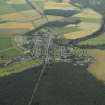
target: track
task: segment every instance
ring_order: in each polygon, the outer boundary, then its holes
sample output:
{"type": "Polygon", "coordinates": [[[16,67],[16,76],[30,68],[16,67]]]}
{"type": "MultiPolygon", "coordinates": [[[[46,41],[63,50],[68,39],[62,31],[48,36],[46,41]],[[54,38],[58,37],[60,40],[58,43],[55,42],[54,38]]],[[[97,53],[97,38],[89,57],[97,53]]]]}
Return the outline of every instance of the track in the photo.
{"type": "MultiPolygon", "coordinates": [[[[53,37],[49,36],[48,44],[46,50],[46,55],[44,61],[44,65],[41,70],[40,74],[36,83],[34,86],[31,98],[29,100],[28,105],[32,105],[33,100],[36,93],[39,87],[40,83],[41,80],[45,71],[47,66],[49,63],[49,51],[50,45],[52,38],[53,37]]],[[[26,0],[27,4],[28,4],[36,11],[40,14],[40,16],[46,19],[46,23],[50,22],[49,21],[47,17],[44,13],[44,11],[37,5],[38,4],[32,1],[34,0],[26,0]]],[[[54,32],[55,34],[55,31],[51,29],[48,28],[48,29],[50,32],[54,32]]],[[[36,29],[32,31],[31,32],[31,33],[29,32],[31,35],[32,32],[37,32],[35,31],[36,29]]],[[[39,29],[38,27],[37,31],[39,29]]]]}
{"type": "Polygon", "coordinates": [[[52,39],[50,35],[48,45],[46,49],[46,56],[44,61],[44,65],[42,69],[41,70],[40,74],[36,83],[33,90],[32,95],[28,103],[28,105],[32,105],[33,100],[36,93],[40,84],[41,80],[46,69],[47,65],[49,62],[49,51],[51,39],[52,39]]]}

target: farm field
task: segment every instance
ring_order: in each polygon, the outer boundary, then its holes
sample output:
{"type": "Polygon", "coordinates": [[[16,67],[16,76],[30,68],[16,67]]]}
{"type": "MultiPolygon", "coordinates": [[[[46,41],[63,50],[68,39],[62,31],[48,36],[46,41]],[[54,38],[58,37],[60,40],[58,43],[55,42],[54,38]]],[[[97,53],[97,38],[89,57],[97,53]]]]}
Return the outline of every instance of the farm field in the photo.
{"type": "Polygon", "coordinates": [[[50,21],[54,21],[62,19],[64,19],[64,17],[63,16],[59,16],[47,15],[48,20],[50,21]]]}
{"type": "Polygon", "coordinates": [[[0,56],[4,58],[8,58],[6,59],[11,58],[18,56],[23,55],[23,52],[20,50],[16,48],[7,48],[9,49],[1,50],[0,52],[0,56]]]}
{"type": "Polygon", "coordinates": [[[0,50],[3,50],[8,48],[12,46],[11,40],[13,39],[10,37],[0,37],[0,50]]]}
{"type": "Polygon", "coordinates": [[[33,29],[33,28],[32,24],[27,22],[28,23],[19,23],[13,22],[11,23],[13,24],[9,23],[0,24],[0,29],[33,29]]]}
{"type": "Polygon", "coordinates": [[[10,0],[6,3],[11,4],[22,4],[26,3],[25,0],[10,0]]]}
{"type": "Polygon", "coordinates": [[[58,29],[60,28],[55,28],[55,31],[59,33],[63,34],[71,32],[81,31],[82,30],[78,27],[61,27],[63,28],[58,29]]]}
{"type": "MultiPolygon", "coordinates": [[[[52,11],[53,13],[53,17],[54,19],[54,15],[56,19],[56,16],[59,13],[61,16],[60,10],[66,10],[65,7],[69,8],[68,9],[68,10],[72,10],[71,7],[75,10],[74,11],[78,10],[77,14],[76,12],[75,12],[72,17],[76,17],[80,18],[80,20],[81,22],[75,26],[72,27],[72,23],[70,28],[66,27],[59,28],[59,27],[54,30],[57,31],[59,33],[60,33],[64,34],[64,38],[67,39],[76,39],[85,37],[90,35],[97,31],[101,28],[102,24],[102,15],[94,10],[89,8],[86,8],[82,10],[79,10],[81,9],[77,7],[75,9],[72,7],[75,7],[74,5],[66,3],[59,3],[49,2],[45,4],[45,11],[46,15],[50,13],[51,14],[49,11],[52,11]],[[55,11],[56,9],[57,11],[55,11]],[[56,12],[58,11],[58,13],[56,12]]],[[[61,15],[65,18],[66,15],[63,16],[63,14],[61,15]]],[[[68,13],[69,15],[69,12],[68,13]]]]}
{"type": "MultiPolygon", "coordinates": [[[[5,21],[5,23],[1,23],[0,26],[0,30],[2,34],[2,30],[3,31],[8,33],[5,38],[0,34],[1,39],[0,40],[0,45],[4,44],[2,45],[4,46],[0,46],[0,56],[4,56],[7,58],[16,57],[14,56],[22,55],[23,53],[22,51],[11,43],[12,37],[15,35],[22,34],[28,31],[38,27],[47,22],[47,21],[44,16],[43,18],[28,5],[22,0],[17,1],[15,0],[11,0],[8,2],[1,1],[2,6],[1,8],[4,9],[0,11],[0,21],[5,21]],[[6,10],[8,7],[8,11],[6,10]],[[23,32],[20,30],[24,30],[23,32]],[[8,43],[3,43],[6,42],[8,43]],[[37,22],[36,20],[37,18],[37,22]],[[10,37],[9,35],[10,33],[10,37]]],[[[44,8],[45,11],[52,10],[53,12],[56,10],[60,11],[61,10],[65,11],[68,10],[67,12],[71,14],[72,12],[72,16],[70,17],[76,17],[80,19],[80,23],[76,24],[70,24],[63,27],[57,27],[53,29],[61,35],[63,34],[65,39],[73,39],[82,38],[87,36],[95,32],[100,29],[102,21],[102,16],[97,12],[91,9],[87,8],[83,10],[80,10],[80,8],[74,6],[74,5],[67,3],[62,3],[46,2],[44,8]]],[[[59,16],[56,15],[51,15],[46,14],[49,21],[53,21],[60,20],[65,19],[63,18],[70,16],[68,15],[63,15],[64,13],[59,16]]],[[[104,38],[102,41],[101,35],[99,39],[98,37],[98,41],[95,39],[98,42],[102,43],[104,42],[104,38]]],[[[56,11],[56,13],[55,14],[58,12],[56,11]]],[[[91,41],[90,42],[91,44],[91,41]]],[[[95,44],[95,41],[94,42],[95,44]]]]}
{"type": "Polygon", "coordinates": [[[80,42],[79,45],[86,45],[92,46],[96,45],[94,46],[98,45],[102,45],[105,44],[105,33],[104,33],[100,35],[95,38],[88,39],[88,40],[80,42]]]}
{"type": "MultiPolygon", "coordinates": [[[[44,8],[45,15],[41,16],[26,3],[25,0],[0,0],[0,47],[0,105],[54,105],[105,105],[105,32],[103,32],[105,28],[104,16],[98,12],[91,8],[82,7],[82,5],[77,3],[73,4],[73,1],[81,1],[79,0],[72,0],[68,4],[67,1],[69,0],[62,0],[65,2],[60,3],[61,0],[58,0],[55,2],[51,2],[54,0],[39,0],[35,0],[41,8],[44,8]],[[46,1],[44,7],[42,7],[43,3],[42,1],[46,1]],[[93,46],[92,48],[86,45],[93,46]],[[104,48],[99,47],[103,45],[104,48]],[[101,32],[103,34],[97,34],[101,32]],[[49,36],[53,34],[55,36],[49,36]],[[31,98],[32,104],[30,101],[31,98]]],[[[86,2],[89,0],[81,0],[86,2]]]]}
{"type": "Polygon", "coordinates": [[[96,12],[96,11],[89,8],[84,8],[86,9],[80,10],[82,11],[74,16],[81,17],[88,18],[92,18],[95,19],[93,18],[98,19],[100,18],[101,20],[102,17],[100,13],[96,12]]]}
{"type": "Polygon", "coordinates": [[[38,60],[34,61],[36,60],[31,60],[27,61],[22,61],[15,64],[11,66],[11,65],[4,68],[1,68],[0,66],[0,77],[9,76],[7,75],[15,74],[21,72],[22,72],[31,68],[34,67],[35,64],[39,65],[40,61],[38,60]]]}
{"type": "Polygon", "coordinates": [[[52,2],[49,2],[45,3],[44,9],[46,10],[47,9],[68,9],[66,8],[70,9],[69,8],[80,10],[79,8],[75,7],[71,4],[67,3],[60,3],[52,2]]]}
{"type": "Polygon", "coordinates": [[[1,36],[3,37],[0,36],[0,57],[5,58],[9,58],[14,57],[20,55],[24,54],[23,53],[22,51],[15,46],[12,44],[14,44],[13,41],[14,40],[12,35],[12,37],[5,37],[1,36]]]}
{"type": "Polygon", "coordinates": [[[90,73],[97,79],[103,82],[104,84],[105,82],[105,62],[104,64],[105,60],[105,50],[91,49],[92,50],[87,49],[89,55],[94,57],[95,59],[95,61],[91,64],[89,65],[88,69],[87,69],[89,73],[90,73]]]}
{"type": "MultiPolygon", "coordinates": [[[[14,32],[14,28],[18,30],[28,30],[28,31],[33,29],[34,25],[35,24],[33,24],[36,19],[40,19],[40,15],[28,5],[25,1],[26,0],[21,0],[17,1],[15,0],[11,0],[5,1],[7,0],[1,0],[0,3],[0,31],[1,29],[5,29],[5,30],[9,28],[9,29],[13,29],[14,32]]],[[[43,2],[41,1],[37,1],[39,5],[43,2]]],[[[13,33],[15,34],[18,32],[13,33]]],[[[36,23],[35,25],[37,25],[36,23]]]]}
{"type": "Polygon", "coordinates": [[[73,39],[82,38],[90,35],[97,31],[101,28],[101,23],[100,25],[95,23],[80,23],[79,27],[81,30],[80,31],[72,32],[64,34],[64,37],[67,39],[73,39]]]}
{"type": "Polygon", "coordinates": [[[82,38],[90,35],[97,31],[101,28],[102,22],[102,16],[98,13],[90,9],[87,10],[89,11],[85,10],[88,12],[84,13],[84,11],[78,14],[77,14],[73,16],[80,17],[81,22],[82,23],[78,24],[78,26],[82,31],[71,32],[69,33],[64,34],[64,37],[67,39],[73,39],[82,38]]]}

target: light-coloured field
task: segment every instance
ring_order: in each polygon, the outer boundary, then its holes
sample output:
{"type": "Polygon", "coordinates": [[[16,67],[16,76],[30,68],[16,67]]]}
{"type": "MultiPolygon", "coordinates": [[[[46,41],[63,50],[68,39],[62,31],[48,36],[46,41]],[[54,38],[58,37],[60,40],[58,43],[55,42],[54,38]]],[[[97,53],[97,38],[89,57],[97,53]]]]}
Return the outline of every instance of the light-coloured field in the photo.
{"type": "Polygon", "coordinates": [[[25,0],[8,0],[7,3],[10,4],[22,4],[26,3],[25,0]]]}
{"type": "Polygon", "coordinates": [[[8,67],[2,68],[0,66],[0,77],[2,77],[14,74],[22,72],[31,68],[35,66],[36,65],[42,64],[40,62],[42,61],[36,60],[37,61],[33,60],[29,60],[27,61],[22,61],[15,64],[11,66],[6,66],[8,67]]]}
{"type": "Polygon", "coordinates": [[[69,8],[67,9],[72,8],[78,9],[71,4],[69,3],[60,3],[52,2],[48,2],[46,3],[45,4],[44,9],[64,9],[69,8]]]}
{"type": "Polygon", "coordinates": [[[62,16],[57,16],[51,15],[47,15],[48,20],[50,21],[54,21],[62,19],[64,19],[64,17],[62,16]]]}
{"type": "Polygon", "coordinates": [[[78,27],[82,30],[80,31],[78,31],[64,34],[64,37],[67,39],[75,39],[85,37],[90,35],[97,31],[101,28],[102,22],[102,16],[97,12],[91,9],[88,9],[84,10],[80,13],[73,16],[79,17],[80,17],[80,18],[82,22],[79,24],[78,23],[78,27]]]}
{"type": "Polygon", "coordinates": [[[64,37],[67,39],[75,39],[85,37],[89,35],[90,35],[95,32],[102,27],[100,26],[102,25],[95,23],[84,23],[84,22],[80,24],[79,27],[81,30],[80,31],[72,32],[64,34],[64,37]]]}
{"type": "Polygon", "coordinates": [[[89,54],[95,58],[96,59],[95,62],[94,62],[91,64],[90,65],[88,68],[88,72],[92,74],[95,78],[104,82],[105,84],[105,50],[89,50],[89,54]]]}
{"type": "Polygon", "coordinates": [[[95,18],[98,19],[96,18],[101,19],[102,18],[101,14],[91,9],[88,8],[81,11],[81,12],[73,16],[80,17],[91,18],[95,18]]]}
{"type": "Polygon", "coordinates": [[[14,36],[3,36],[5,37],[1,36],[0,37],[0,57],[6,58],[10,58],[16,56],[24,54],[23,53],[23,51],[17,47],[17,46],[14,40],[14,36]]]}
{"type": "Polygon", "coordinates": [[[103,45],[104,44],[105,46],[105,33],[103,33],[101,34],[95,38],[92,38],[85,41],[82,41],[78,44],[81,45],[87,45],[92,46],[103,45]]]}
{"type": "Polygon", "coordinates": [[[10,30],[15,34],[14,28],[15,29],[17,30],[20,29],[21,31],[21,29],[29,31],[30,30],[34,28],[34,21],[38,21],[36,20],[41,18],[41,17],[38,12],[34,10],[24,1],[26,0],[9,0],[5,1],[1,1],[3,2],[3,5],[0,4],[1,9],[0,10],[0,23],[1,21],[0,26],[0,33],[2,28],[3,29],[2,33],[3,32],[5,28],[5,31],[9,29],[13,29],[14,30],[10,30]]]}
{"type": "Polygon", "coordinates": [[[13,22],[11,23],[12,22],[8,23],[0,24],[0,29],[31,29],[29,30],[33,29],[33,25],[29,22],[25,23],[19,23],[13,22]]]}
{"type": "Polygon", "coordinates": [[[40,16],[36,11],[32,10],[26,10],[28,11],[24,11],[12,13],[3,15],[0,15],[0,18],[4,20],[11,21],[24,22],[28,22],[34,20],[38,18],[40,18],[40,16]]]}

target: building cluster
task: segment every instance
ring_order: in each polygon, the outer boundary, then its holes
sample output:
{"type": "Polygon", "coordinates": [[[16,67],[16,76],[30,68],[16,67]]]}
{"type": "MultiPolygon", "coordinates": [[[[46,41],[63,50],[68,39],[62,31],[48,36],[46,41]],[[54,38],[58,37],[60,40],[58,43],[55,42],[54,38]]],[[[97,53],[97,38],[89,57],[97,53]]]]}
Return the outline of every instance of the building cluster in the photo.
{"type": "Polygon", "coordinates": [[[29,33],[26,35],[24,35],[22,40],[23,42],[21,46],[24,50],[25,54],[24,56],[20,56],[12,58],[3,63],[3,61],[0,65],[0,67],[6,67],[10,65],[12,65],[18,62],[25,61],[33,59],[38,59],[43,62],[49,62],[47,63],[56,62],[60,62],[73,63],[75,65],[82,65],[87,64],[91,61],[92,61],[91,57],[88,57],[84,51],[83,50],[79,50],[79,51],[72,46],[68,44],[66,40],[65,42],[63,38],[60,38],[53,34],[53,32],[52,32],[47,29],[42,29],[36,32],[30,33],[29,33]]]}
{"type": "Polygon", "coordinates": [[[69,62],[67,63],[73,62],[77,62],[79,65],[79,61],[81,65],[83,63],[87,63],[91,60],[89,59],[91,58],[87,59],[89,57],[85,56],[84,58],[84,54],[85,55],[83,51],[81,50],[82,51],[81,54],[83,53],[83,55],[81,56],[77,56],[80,54],[76,54],[73,52],[77,51],[72,47],[69,45],[68,47],[67,43],[65,44],[63,40],[64,39],[57,38],[56,35],[52,35],[52,33],[48,30],[44,29],[46,30],[43,29],[37,32],[34,32],[25,36],[25,38],[24,45],[23,45],[26,49],[27,50],[29,51],[30,49],[30,53],[32,57],[32,58],[36,59],[40,59],[44,61],[47,60],[49,63],[50,61],[57,62],[69,62]]]}

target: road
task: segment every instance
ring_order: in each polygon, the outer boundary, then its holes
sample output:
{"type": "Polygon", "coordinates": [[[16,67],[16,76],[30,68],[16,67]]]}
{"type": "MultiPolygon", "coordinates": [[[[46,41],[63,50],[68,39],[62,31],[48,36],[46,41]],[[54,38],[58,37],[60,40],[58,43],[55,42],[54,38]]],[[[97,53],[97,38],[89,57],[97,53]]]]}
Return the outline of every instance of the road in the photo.
{"type": "Polygon", "coordinates": [[[47,45],[46,52],[46,56],[44,62],[44,64],[42,68],[39,76],[37,82],[36,82],[34,87],[33,90],[32,95],[28,103],[28,105],[32,105],[33,100],[35,97],[35,95],[39,87],[40,83],[41,80],[43,76],[47,66],[49,62],[49,53],[50,43],[52,39],[50,35],[49,37],[48,46],[47,45]]]}

